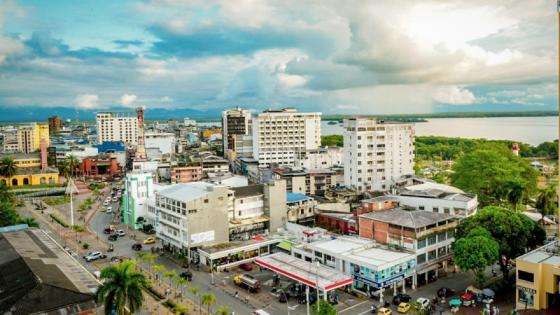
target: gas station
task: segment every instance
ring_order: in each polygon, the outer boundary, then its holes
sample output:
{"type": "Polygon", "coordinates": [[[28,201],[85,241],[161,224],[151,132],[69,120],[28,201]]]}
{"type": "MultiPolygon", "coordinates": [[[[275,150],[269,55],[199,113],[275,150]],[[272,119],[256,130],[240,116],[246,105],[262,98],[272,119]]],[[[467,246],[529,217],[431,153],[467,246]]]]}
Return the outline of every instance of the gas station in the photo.
{"type": "Polygon", "coordinates": [[[293,280],[306,286],[306,298],[309,302],[309,288],[317,289],[317,298],[319,298],[320,292],[324,292],[323,297],[326,301],[329,292],[348,285],[351,285],[353,280],[351,276],[336,270],[317,263],[317,264],[312,263],[281,252],[273,254],[255,259],[254,263],[264,268],[271,270],[277,274],[293,280]]]}

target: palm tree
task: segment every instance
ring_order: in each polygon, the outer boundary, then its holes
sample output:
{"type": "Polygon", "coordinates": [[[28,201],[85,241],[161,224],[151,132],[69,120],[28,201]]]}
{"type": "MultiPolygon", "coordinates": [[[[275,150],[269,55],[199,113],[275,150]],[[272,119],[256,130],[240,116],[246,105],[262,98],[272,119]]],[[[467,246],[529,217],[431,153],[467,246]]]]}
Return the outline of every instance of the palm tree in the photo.
{"type": "Polygon", "coordinates": [[[552,185],[540,190],[537,196],[535,207],[536,207],[543,217],[543,219],[539,222],[544,223],[544,216],[549,214],[553,214],[558,208],[556,187],[552,185]]]}
{"type": "Polygon", "coordinates": [[[15,203],[15,201],[16,199],[14,194],[10,191],[8,185],[2,182],[0,182],[0,201],[3,201],[11,203],[15,203]]]}
{"type": "Polygon", "coordinates": [[[13,158],[9,156],[7,156],[1,159],[0,162],[0,175],[7,178],[9,183],[10,181],[11,183],[11,178],[15,175],[17,171],[17,167],[13,158]]]}
{"type": "Polygon", "coordinates": [[[172,288],[172,283],[173,279],[177,277],[177,272],[175,270],[171,270],[164,273],[164,276],[169,279],[169,284],[172,288]]]}
{"type": "Polygon", "coordinates": [[[98,289],[95,296],[96,302],[104,304],[105,314],[108,315],[115,311],[120,315],[126,314],[125,307],[131,315],[140,309],[144,301],[142,290],[148,286],[148,282],[143,274],[135,271],[136,262],[132,260],[128,260],[118,264],[104,268],[101,273],[100,278],[105,281],[98,289]]]}
{"type": "Polygon", "coordinates": [[[182,277],[178,276],[175,280],[178,288],[180,287],[180,292],[182,297],[184,294],[183,290],[185,285],[188,284],[189,281],[186,279],[182,277]]]}
{"type": "Polygon", "coordinates": [[[65,159],[65,165],[68,169],[68,173],[72,178],[75,174],[76,168],[79,164],[79,161],[75,155],[71,154],[69,154],[65,159]]]}
{"type": "Polygon", "coordinates": [[[189,291],[193,294],[196,299],[197,297],[198,302],[199,314],[201,313],[201,307],[200,303],[201,301],[198,297],[200,292],[199,288],[195,287],[191,287],[190,289],[189,287],[189,291]]]}
{"type": "Polygon", "coordinates": [[[232,310],[227,306],[219,306],[216,311],[216,314],[219,315],[226,315],[230,314],[230,310],[232,310]]]}
{"type": "Polygon", "coordinates": [[[155,264],[153,266],[153,270],[156,274],[157,277],[158,275],[158,279],[160,278],[158,274],[159,273],[161,272],[162,273],[166,271],[166,269],[163,265],[159,265],[155,264]]]}
{"type": "Polygon", "coordinates": [[[201,297],[201,304],[206,305],[207,305],[207,313],[210,314],[210,306],[216,303],[216,297],[213,293],[209,292],[205,292],[201,297]]]}

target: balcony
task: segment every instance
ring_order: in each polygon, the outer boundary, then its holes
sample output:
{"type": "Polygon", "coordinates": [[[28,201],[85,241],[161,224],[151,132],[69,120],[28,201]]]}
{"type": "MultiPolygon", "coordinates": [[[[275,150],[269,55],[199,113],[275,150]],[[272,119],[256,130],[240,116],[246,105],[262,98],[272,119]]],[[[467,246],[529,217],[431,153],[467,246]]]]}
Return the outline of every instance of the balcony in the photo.
{"type": "Polygon", "coordinates": [[[457,225],[457,221],[453,221],[446,224],[442,224],[428,229],[421,230],[416,232],[416,237],[417,239],[421,239],[427,237],[427,236],[435,233],[439,233],[448,230],[455,229],[457,225]]]}

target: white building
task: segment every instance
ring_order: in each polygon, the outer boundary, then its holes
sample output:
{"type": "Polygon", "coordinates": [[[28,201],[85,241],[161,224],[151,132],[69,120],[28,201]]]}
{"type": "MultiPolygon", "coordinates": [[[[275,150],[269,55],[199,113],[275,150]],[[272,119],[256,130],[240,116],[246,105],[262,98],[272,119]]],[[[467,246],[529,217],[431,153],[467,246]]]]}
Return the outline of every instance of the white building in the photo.
{"type": "Polygon", "coordinates": [[[236,107],[236,108],[227,110],[222,112],[222,136],[224,157],[229,157],[233,160],[238,156],[246,156],[244,157],[252,156],[252,122],[250,110],[246,110],[236,107]]]}
{"type": "Polygon", "coordinates": [[[97,134],[98,143],[100,144],[107,141],[121,141],[127,144],[132,145],[137,144],[138,136],[138,120],[136,112],[99,112],[96,114],[97,134]]]}
{"type": "Polygon", "coordinates": [[[341,167],[344,165],[344,153],[343,148],[337,147],[327,147],[309,151],[303,156],[297,156],[295,162],[295,166],[304,168],[309,169],[324,169],[334,167],[336,166],[341,167]]]}
{"type": "Polygon", "coordinates": [[[145,135],[145,148],[147,149],[154,148],[158,148],[162,154],[171,154],[175,153],[175,135],[172,133],[160,133],[146,132],[145,135]]]}
{"type": "Polygon", "coordinates": [[[477,194],[468,194],[454,187],[440,184],[427,182],[423,184],[408,186],[400,190],[397,195],[391,196],[397,199],[400,205],[420,210],[455,215],[462,217],[472,216],[477,213],[478,205],[477,194]]]}
{"type": "Polygon", "coordinates": [[[192,119],[188,117],[185,117],[183,121],[183,125],[186,126],[196,126],[197,124],[196,120],[192,119]]]}
{"type": "Polygon", "coordinates": [[[254,119],[253,126],[253,150],[254,158],[259,161],[259,165],[266,166],[273,164],[293,166],[298,155],[303,156],[309,150],[315,150],[320,146],[321,128],[321,113],[301,113],[292,108],[286,108],[281,110],[268,110],[261,113],[254,119]]]}
{"type": "Polygon", "coordinates": [[[388,191],[393,181],[404,175],[414,173],[414,129],[413,124],[380,122],[372,118],[353,118],[344,120],[344,184],[360,191],[388,191]]]}
{"type": "Polygon", "coordinates": [[[189,248],[212,245],[229,241],[228,217],[228,199],[229,189],[224,186],[218,186],[203,182],[191,182],[193,183],[177,184],[165,188],[155,193],[155,202],[148,204],[148,223],[153,223],[158,237],[162,242],[164,246],[168,246],[174,251],[186,252],[189,248]]]}
{"type": "Polygon", "coordinates": [[[142,219],[146,221],[147,213],[147,200],[154,197],[154,176],[151,172],[133,171],[128,173],[125,178],[125,190],[122,197],[123,217],[123,223],[128,225],[133,228],[141,228],[143,224],[142,219]],[[137,220],[141,217],[141,220],[137,220]]]}

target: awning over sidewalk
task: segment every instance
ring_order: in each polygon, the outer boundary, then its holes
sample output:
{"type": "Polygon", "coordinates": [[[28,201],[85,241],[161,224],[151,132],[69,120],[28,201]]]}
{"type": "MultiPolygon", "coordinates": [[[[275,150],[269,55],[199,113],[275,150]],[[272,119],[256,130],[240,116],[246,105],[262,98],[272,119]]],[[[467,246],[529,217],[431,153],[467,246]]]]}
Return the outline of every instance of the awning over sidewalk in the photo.
{"type": "Polygon", "coordinates": [[[352,283],[352,278],[348,275],[328,267],[321,265],[318,266],[314,264],[283,253],[276,253],[274,254],[257,258],[254,262],[263,267],[270,269],[279,274],[299,282],[324,291],[329,291],[352,283]]]}

